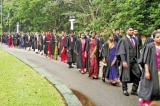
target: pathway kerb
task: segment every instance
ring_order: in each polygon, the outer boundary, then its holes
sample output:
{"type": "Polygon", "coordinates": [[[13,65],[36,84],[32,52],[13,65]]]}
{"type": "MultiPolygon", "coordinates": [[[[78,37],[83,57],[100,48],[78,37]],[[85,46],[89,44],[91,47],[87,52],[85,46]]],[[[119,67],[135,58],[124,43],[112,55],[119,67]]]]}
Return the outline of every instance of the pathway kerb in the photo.
{"type": "Polygon", "coordinates": [[[68,106],[83,106],[75,94],[65,85],[59,81],[55,78],[45,71],[45,69],[42,69],[31,62],[27,61],[27,60],[22,58],[7,50],[3,48],[2,48],[3,50],[14,56],[18,59],[20,60],[32,68],[43,77],[47,79],[48,81],[54,85],[64,98],[68,106]]]}

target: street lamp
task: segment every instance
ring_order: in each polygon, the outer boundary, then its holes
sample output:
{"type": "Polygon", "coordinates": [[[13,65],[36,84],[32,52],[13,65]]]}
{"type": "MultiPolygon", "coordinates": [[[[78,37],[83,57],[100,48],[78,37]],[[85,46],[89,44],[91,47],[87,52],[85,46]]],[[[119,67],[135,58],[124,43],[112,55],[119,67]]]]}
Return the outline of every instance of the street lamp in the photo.
{"type": "Polygon", "coordinates": [[[19,23],[18,21],[16,25],[17,27],[17,33],[19,33],[19,23]]]}
{"type": "Polygon", "coordinates": [[[74,30],[73,22],[75,21],[75,15],[74,14],[70,14],[69,19],[69,20],[71,23],[70,30],[74,30]]]}

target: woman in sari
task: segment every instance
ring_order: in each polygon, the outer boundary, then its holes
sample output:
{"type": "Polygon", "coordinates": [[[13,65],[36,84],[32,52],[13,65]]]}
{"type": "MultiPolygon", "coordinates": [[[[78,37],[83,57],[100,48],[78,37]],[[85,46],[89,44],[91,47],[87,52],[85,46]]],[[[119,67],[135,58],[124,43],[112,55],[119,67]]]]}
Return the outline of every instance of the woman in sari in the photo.
{"type": "Polygon", "coordinates": [[[58,58],[58,44],[59,36],[58,38],[57,33],[55,29],[53,32],[53,34],[51,38],[51,54],[53,59],[57,60],[58,58]]]}
{"type": "Polygon", "coordinates": [[[103,60],[104,65],[103,68],[102,81],[105,82],[105,78],[109,79],[108,80],[112,85],[119,84],[118,75],[118,68],[116,62],[116,54],[115,56],[116,52],[116,43],[114,41],[114,36],[113,34],[109,34],[109,41],[104,43],[104,45],[102,47],[102,51],[101,53],[103,60]]]}
{"type": "Polygon", "coordinates": [[[74,51],[77,55],[76,57],[76,61],[77,65],[76,63],[78,70],[79,68],[79,70],[83,75],[85,73],[86,61],[86,55],[85,57],[86,51],[85,53],[86,43],[85,34],[83,33],[81,33],[81,35],[80,39],[77,40],[76,43],[74,51]]]}
{"type": "Polygon", "coordinates": [[[88,77],[90,77],[92,79],[98,79],[99,71],[99,55],[100,47],[99,49],[100,43],[99,45],[99,40],[95,38],[96,34],[96,32],[92,32],[91,35],[91,39],[88,40],[86,44],[86,49],[87,61],[87,65],[86,69],[88,72],[88,77]]]}
{"type": "Polygon", "coordinates": [[[62,35],[59,39],[59,53],[61,58],[61,62],[66,62],[67,60],[67,56],[66,51],[67,51],[65,47],[64,46],[64,45],[66,38],[65,34],[62,30],[62,35]]]}
{"type": "Polygon", "coordinates": [[[10,33],[9,34],[7,38],[9,48],[10,46],[11,48],[12,42],[12,37],[10,33]]]}
{"type": "Polygon", "coordinates": [[[48,32],[46,32],[45,43],[45,47],[44,52],[46,55],[46,57],[51,58],[51,47],[50,42],[51,38],[51,34],[48,30],[48,32]]]}

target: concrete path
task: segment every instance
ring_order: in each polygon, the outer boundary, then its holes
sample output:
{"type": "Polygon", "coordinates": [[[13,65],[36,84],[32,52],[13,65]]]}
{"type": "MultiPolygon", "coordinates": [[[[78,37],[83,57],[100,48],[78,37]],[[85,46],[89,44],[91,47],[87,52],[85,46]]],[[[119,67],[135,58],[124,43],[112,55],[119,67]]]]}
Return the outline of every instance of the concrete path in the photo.
{"type": "MultiPolygon", "coordinates": [[[[117,86],[113,86],[107,83],[108,82],[103,83],[101,79],[96,80],[92,80],[86,76],[88,75],[87,74],[81,75],[76,68],[70,69],[68,69],[68,65],[64,63],[62,63],[58,60],[59,61],[52,60],[40,55],[41,54],[37,54],[31,51],[27,51],[23,49],[12,48],[8,48],[6,45],[2,45],[2,48],[4,48],[7,50],[12,52],[20,57],[21,57],[35,64],[39,67],[43,69],[47,70],[47,72],[54,76],[56,79],[63,83],[69,88],[77,91],[84,95],[97,106],[137,106],[138,98],[137,96],[133,96],[131,95],[128,97],[127,97],[122,94],[121,85],[117,86]]],[[[129,86],[129,93],[131,90],[131,83],[129,86]]],[[[101,71],[103,71],[100,68],[100,78],[102,73],[101,71]]]]}

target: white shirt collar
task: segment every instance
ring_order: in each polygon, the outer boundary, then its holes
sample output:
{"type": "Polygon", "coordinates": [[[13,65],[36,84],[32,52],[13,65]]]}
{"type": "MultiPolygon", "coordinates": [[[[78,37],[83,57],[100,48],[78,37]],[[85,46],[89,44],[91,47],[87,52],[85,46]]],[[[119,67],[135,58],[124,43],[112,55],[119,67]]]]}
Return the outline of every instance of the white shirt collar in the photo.
{"type": "MultiPolygon", "coordinates": [[[[129,38],[130,40],[130,36],[129,35],[125,35],[129,38]]],[[[133,35],[132,37],[134,37],[133,35]]]]}
{"type": "Polygon", "coordinates": [[[136,37],[136,35],[133,35],[133,37],[136,37]]]}

